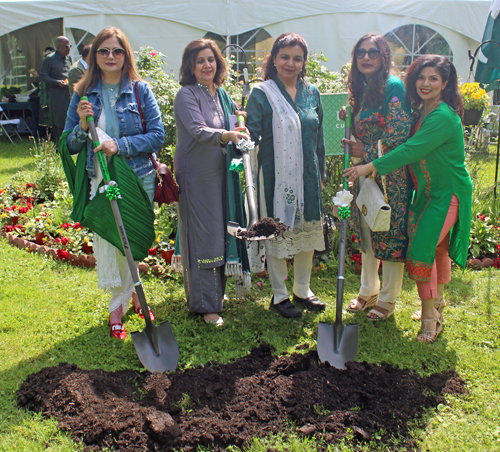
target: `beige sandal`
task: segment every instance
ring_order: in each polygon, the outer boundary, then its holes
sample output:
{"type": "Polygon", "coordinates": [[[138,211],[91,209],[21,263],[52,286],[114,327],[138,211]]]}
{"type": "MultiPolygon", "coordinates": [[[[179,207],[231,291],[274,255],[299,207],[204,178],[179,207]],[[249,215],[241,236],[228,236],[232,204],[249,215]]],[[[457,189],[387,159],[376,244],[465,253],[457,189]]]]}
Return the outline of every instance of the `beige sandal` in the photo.
{"type": "Polygon", "coordinates": [[[421,319],[421,333],[416,339],[421,342],[433,343],[437,338],[443,329],[442,322],[443,318],[441,313],[437,313],[437,317],[430,319],[421,319]]]}
{"type": "Polygon", "coordinates": [[[394,314],[395,310],[395,303],[381,302],[380,300],[375,307],[367,315],[367,319],[373,321],[377,321],[384,320],[390,317],[394,314]],[[373,315],[377,317],[369,317],[373,314],[373,315]]]}
{"type": "Polygon", "coordinates": [[[351,300],[351,301],[346,310],[350,312],[354,312],[363,311],[376,305],[378,300],[378,294],[372,296],[367,300],[366,300],[362,298],[358,295],[356,299],[351,300]]]}
{"type": "MultiPolygon", "coordinates": [[[[441,314],[446,306],[446,302],[443,296],[439,301],[435,301],[434,304],[435,309],[441,314]]],[[[412,320],[421,320],[421,310],[418,310],[413,313],[411,317],[412,320]]]]}

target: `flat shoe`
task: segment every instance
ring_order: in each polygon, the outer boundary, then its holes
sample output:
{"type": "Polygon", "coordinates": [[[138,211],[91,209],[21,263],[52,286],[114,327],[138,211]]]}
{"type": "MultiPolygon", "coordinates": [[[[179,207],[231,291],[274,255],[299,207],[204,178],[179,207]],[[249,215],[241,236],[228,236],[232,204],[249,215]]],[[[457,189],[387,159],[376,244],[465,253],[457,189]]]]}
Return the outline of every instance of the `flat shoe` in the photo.
{"type": "Polygon", "coordinates": [[[207,314],[203,314],[203,318],[206,324],[212,324],[218,327],[222,326],[224,322],[222,317],[219,314],[218,318],[213,318],[207,317],[212,314],[214,313],[205,313],[207,314]]]}
{"type": "Polygon", "coordinates": [[[350,312],[354,312],[363,311],[376,305],[378,301],[378,294],[372,296],[367,300],[366,300],[362,298],[358,295],[356,299],[351,300],[351,301],[346,310],[350,312]]]}
{"type": "Polygon", "coordinates": [[[274,303],[274,295],[271,299],[271,307],[277,310],[282,316],[288,318],[295,317],[299,317],[303,314],[299,309],[295,307],[289,298],[286,299],[277,304],[274,303]]]}
{"type": "MultiPolygon", "coordinates": [[[[435,302],[434,305],[435,309],[441,314],[446,306],[446,302],[443,296],[440,300],[435,302]]],[[[413,313],[411,317],[412,320],[421,320],[421,310],[418,310],[413,313]]]]}
{"type": "Polygon", "coordinates": [[[118,339],[123,340],[126,338],[126,331],[123,324],[121,323],[110,324],[110,336],[118,339]]]}
{"type": "MultiPolygon", "coordinates": [[[[139,307],[135,308],[135,312],[140,316],[140,318],[144,319],[144,315],[142,311],[142,309],[139,305],[139,307]]],[[[150,318],[151,320],[155,320],[155,317],[149,306],[148,307],[150,318]]]]}
{"type": "Polygon", "coordinates": [[[304,305],[310,310],[314,310],[321,311],[325,310],[326,305],[324,304],[326,303],[321,302],[318,297],[314,296],[311,296],[307,298],[301,298],[295,295],[293,297],[294,302],[298,302],[303,304],[304,305]]]}
{"type": "Polygon", "coordinates": [[[395,310],[395,303],[390,303],[378,301],[377,305],[367,314],[367,319],[371,321],[379,321],[384,320],[390,317],[394,314],[395,310]],[[376,318],[370,317],[370,313],[376,316],[376,318]],[[379,308],[385,310],[386,312],[379,310],[379,308]]]}

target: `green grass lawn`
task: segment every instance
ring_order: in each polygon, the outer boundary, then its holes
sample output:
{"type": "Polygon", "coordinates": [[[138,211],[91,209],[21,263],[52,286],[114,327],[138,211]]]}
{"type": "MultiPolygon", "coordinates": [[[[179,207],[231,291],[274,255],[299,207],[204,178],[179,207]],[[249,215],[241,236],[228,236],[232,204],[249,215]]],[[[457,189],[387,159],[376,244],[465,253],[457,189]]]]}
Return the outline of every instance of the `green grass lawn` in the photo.
{"type": "MultiPolygon", "coordinates": [[[[110,339],[107,321],[107,295],[97,289],[95,270],[80,269],[11,247],[4,238],[0,240],[0,451],[10,452],[33,451],[79,451],[82,447],[57,429],[57,420],[47,420],[17,407],[16,391],[29,374],[61,362],[75,363],[82,368],[112,371],[123,369],[143,370],[129,335],[124,342],[110,339]]],[[[500,342],[499,271],[495,269],[463,272],[455,268],[446,292],[448,305],[444,312],[445,329],[434,345],[416,342],[419,323],[410,320],[411,313],[420,306],[414,282],[406,278],[394,317],[379,323],[368,322],[363,314],[344,314],[345,323],[360,323],[360,341],[357,361],[384,362],[425,375],[450,369],[456,370],[467,384],[467,393],[462,396],[447,396],[447,402],[426,415],[426,429],[413,432],[421,441],[421,450],[444,451],[500,451],[500,342]]],[[[246,355],[252,347],[264,341],[275,347],[278,353],[294,351],[296,345],[308,343],[315,348],[318,321],[333,322],[335,316],[336,268],[331,260],[324,269],[312,273],[312,290],[329,305],[323,314],[308,314],[297,320],[287,320],[268,310],[270,287],[267,279],[260,280],[262,285],[257,287],[254,277],[252,296],[245,300],[234,301],[231,296],[235,293],[230,285],[223,315],[226,323],[219,330],[208,326],[198,317],[188,312],[183,297],[182,279],[178,274],[169,279],[145,278],[144,285],[148,301],[160,322],[169,320],[180,346],[180,369],[214,361],[227,362],[246,355]]],[[[0,187],[19,170],[29,170],[31,160],[26,143],[13,146],[0,139],[0,187]]],[[[277,451],[315,451],[315,446],[293,435],[285,440],[278,436],[266,441],[255,441],[247,450],[252,452],[277,451]]],[[[344,304],[358,293],[359,277],[347,269],[344,304]]],[[[143,322],[130,310],[126,322],[127,331],[143,329],[143,322]]],[[[371,443],[364,450],[385,450],[383,446],[371,443]]],[[[351,450],[344,445],[332,446],[331,450],[351,450]]]]}

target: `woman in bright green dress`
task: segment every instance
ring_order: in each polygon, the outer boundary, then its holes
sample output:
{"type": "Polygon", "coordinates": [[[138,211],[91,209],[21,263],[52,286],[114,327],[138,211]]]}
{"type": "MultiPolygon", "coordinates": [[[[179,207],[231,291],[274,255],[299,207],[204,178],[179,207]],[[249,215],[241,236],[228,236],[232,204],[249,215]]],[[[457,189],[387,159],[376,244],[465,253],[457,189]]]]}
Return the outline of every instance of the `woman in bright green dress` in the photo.
{"type": "MultiPolygon", "coordinates": [[[[353,50],[353,57],[351,69],[348,79],[348,87],[354,122],[355,141],[342,140],[350,144],[350,154],[366,163],[370,162],[377,158],[378,141],[381,140],[384,154],[392,152],[394,148],[405,142],[409,135],[411,127],[410,109],[405,100],[406,94],[403,82],[394,75],[390,49],[385,38],[375,34],[367,34],[359,39],[353,50]]],[[[372,232],[357,207],[353,209],[354,232],[361,249],[362,268],[361,273],[361,285],[357,298],[351,301],[347,309],[352,312],[363,311],[375,307],[367,314],[368,319],[376,321],[388,318],[394,313],[396,300],[402,288],[405,261],[408,242],[407,232],[408,204],[412,192],[411,181],[406,167],[400,167],[386,175],[386,187],[389,204],[391,208],[390,229],[385,232],[372,232]],[[382,261],[382,285],[379,278],[379,268],[382,261]]],[[[353,193],[356,198],[365,178],[353,184],[353,193]]],[[[383,190],[382,178],[377,174],[375,179],[379,187],[383,190]]]]}
{"type": "Polygon", "coordinates": [[[444,285],[451,280],[451,257],[460,267],[465,268],[468,250],[471,218],[472,183],[465,165],[464,135],[462,125],[463,105],[458,86],[457,74],[453,65],[447,58],[436,55],[426,55],[415,61],[407,70],[406,85],[414,116],[413,136],[389,154],[368,164],[353,167],[344,172],[350,182],[375,170],[383,175],[404,165],[409,165],[415,186],[415,196],[409,208],[409,243],[407,255],[407,265],[409,276],[416,281],[422,304],[421,318],[422,332],[417,338],[420,342],[434,342],[442,329],[442,311],[445,305],[444,296],[444,285]]]}

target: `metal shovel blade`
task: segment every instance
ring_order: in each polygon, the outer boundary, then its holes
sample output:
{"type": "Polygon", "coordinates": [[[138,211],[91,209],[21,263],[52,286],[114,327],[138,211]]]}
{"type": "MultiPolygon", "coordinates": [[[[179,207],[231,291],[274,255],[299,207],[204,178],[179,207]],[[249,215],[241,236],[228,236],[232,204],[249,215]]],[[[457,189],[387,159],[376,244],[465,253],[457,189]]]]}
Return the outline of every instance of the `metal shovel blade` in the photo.
{"type": "Polygon", "coordinates": [[[131,335],[137,354],[142,364],[152,373],[156,371],[161,372],[176,370],[179,358],[179,347],[170,323],[166,321],[157,326],[155,325],[148,326],[142,331],[131,332],[131,335]],[[155,349],[157,345],[158,350],[155,349]]]}
{"type": "Polygon", "coordinates": [[[321,362],[328,362],[333,367],[340,369],[346,369],[345,362],[354,361],[357,354],[359,339],[359,325],[355,324],[346,326],[341,323],[334,323],[333,325],[323,322],[319,322],[318,327],[317,351],[321,362]]]}

